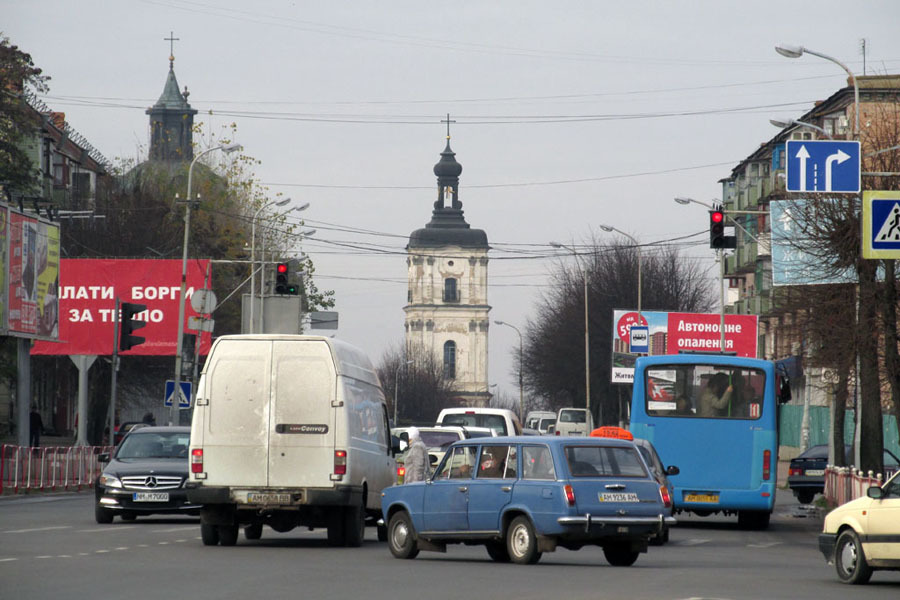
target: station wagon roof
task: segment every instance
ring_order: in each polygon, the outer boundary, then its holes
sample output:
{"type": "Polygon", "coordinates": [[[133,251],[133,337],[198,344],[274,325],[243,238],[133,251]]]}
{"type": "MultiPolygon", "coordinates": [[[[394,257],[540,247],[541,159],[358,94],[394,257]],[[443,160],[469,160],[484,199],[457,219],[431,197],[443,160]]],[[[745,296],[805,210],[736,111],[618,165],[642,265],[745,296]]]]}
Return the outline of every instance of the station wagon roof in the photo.
{"type": "Polygon", "coordinates": [[[571,444],[601,446],[616,446],[635,447],[632,441],[609,438],[574,436],[501,436],[488,438],[478,438],[458,441],[453,444],[454,446],[463,445],[501,445],[507,443],[517,443],[533,445],[538,444],[554,445],[571,444]]]}

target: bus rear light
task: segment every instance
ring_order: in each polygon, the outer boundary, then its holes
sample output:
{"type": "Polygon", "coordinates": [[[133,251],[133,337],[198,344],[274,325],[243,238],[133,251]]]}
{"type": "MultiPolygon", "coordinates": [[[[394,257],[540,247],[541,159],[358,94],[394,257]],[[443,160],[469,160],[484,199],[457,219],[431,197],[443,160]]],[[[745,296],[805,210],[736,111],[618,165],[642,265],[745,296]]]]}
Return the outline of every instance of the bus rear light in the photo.
{"type": "Polygon", "coordinates": [[[345,475],[347,466],[347,450],[335,450],[334,457],[334,474],[339,475],[345,475]]]}
{"type": "Polygon", "coordinates": [[[670,493],[668,489],[665,485],[660,485],[659,489],[661,498],[665,508],[672,508],[672,498],[670,493]]]}
{"type": "Polygon", "coordinates": [[[771,476],[771,450],[766,449],[763,454],[763,480],[768,481],[771,476]]]}
{"type": "Polygon", "coordinates": [[[196,448],[191,451],[191,472],[196,474],[197,473],[203,473],[203,448],[196,448]]]}
{"type": "Polygon", "coordinates": [[[564,486],[564,490],[567,502],[569,506],[575,506],[575,495],[572,486],[568,484],[564,486]]]}

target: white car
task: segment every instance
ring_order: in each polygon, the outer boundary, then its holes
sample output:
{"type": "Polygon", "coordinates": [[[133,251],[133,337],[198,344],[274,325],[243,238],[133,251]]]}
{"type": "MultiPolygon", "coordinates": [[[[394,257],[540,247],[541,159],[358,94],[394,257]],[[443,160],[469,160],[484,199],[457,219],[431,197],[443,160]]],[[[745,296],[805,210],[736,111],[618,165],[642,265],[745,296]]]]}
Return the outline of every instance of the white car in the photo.
{"type": "Polygon", "coordinates": [[[834,562],[839,580],[849,584],[867,584],[874,570],[900,570],[900,471],[881,486],[868,487],[866,496],[851,501],[836,508],[825,517],[823,531],[819,536],[819,547],[829,564],[834,562]]]}

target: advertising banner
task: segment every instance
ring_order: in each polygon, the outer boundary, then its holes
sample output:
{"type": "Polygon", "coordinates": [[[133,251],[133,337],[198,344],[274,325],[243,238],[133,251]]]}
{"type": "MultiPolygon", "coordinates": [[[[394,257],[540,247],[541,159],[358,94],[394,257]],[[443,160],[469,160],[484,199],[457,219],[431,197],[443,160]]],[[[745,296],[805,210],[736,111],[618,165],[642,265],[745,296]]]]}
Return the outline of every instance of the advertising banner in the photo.
{"type": "Polygon", "coordinates": [[[3,286],[7,292],[6,303],[6,321],[8,334],[21,337],[56,339],[59,332],[58,301],[60,241],[58,225],[7,208],[8,269],[9,279],[3,286]]]}
{"type": "MultiPolygon", "coordinates": [[[[136,331],[136,335],[146,338],[145,342],[124,353],[128,355],[163,356],[174,356],[176,352],[182,260],[133,259],[62,259],[59,286],[59,343],[36,341],[32,348],[32,355],[112,355],[114,345],[116,296],[121,301],[147,305],[147,310],[137,315],[138,319],[146,321],[146,326],[136,331]]],[[[190,299],[194,291],[204,288],[209,260],[189,260],[188,265],[184,332],[189,333],[187,323],[189,318],[199,316],[191,306],[190,299]]],[[[202,332],[200,340],[200,354],[207,355],[210,345],[210,332],[202,332]]]]}
{"type": "MultiPolygon", "coordinates": [[[[720,315],[709,313],[647,312],[641,311],[641,325],[648,327],[649,333],[647,343],[649,355],[677,354],[683,351],[716,352],[721,350],[720,315]]],[[[629,352],[631,327],[638,324],[638,312],[630,310],[614,310],[613,318],[612,383],[632,383],[636,355],[629,352]]],[[[757,357],[758,329],[758,317],[754,315],[733,315],[725,314],[725,351],[746,357],[757,357]]]]}

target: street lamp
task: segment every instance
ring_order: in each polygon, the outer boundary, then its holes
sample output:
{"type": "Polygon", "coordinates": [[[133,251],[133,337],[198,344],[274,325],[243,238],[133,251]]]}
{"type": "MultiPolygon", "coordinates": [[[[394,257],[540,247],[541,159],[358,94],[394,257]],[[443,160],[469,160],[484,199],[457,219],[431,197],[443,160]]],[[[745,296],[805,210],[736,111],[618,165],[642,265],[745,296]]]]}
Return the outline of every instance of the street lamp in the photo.
{"type": "MultiPolygon", "coordinates": [[[[585,382],[586,404],[586,409],[590,414],[590,383],[589,350],[589,322],[588,299],[588,274],[586,269],[581,269],[584,282],[584,304],[585,310],[584,327],[585,349],[585,382]]],[[[570,252],[576,258],[576,262],[580,269],[580,264],[577,260],[578,254],[573,248],[559,243],[551,241],[550,246],[554,248],[564,249],[570,252]]]]}
{"type": "Polygon", "coordinates": [[[520,402],[520,418],[524,423],[524,404],[523,381],[523,375],[522,371],[523,365],[523,339],[520,330],[515,326],[501,320],[495,320],[494,323],[498,325],[507,326],[513,329],[518,334],[519,340],[519,371],[518,376],[519,380],[520,402]]]}
{"type": "Polygon", "coordinates": [[[773,118],[768,121],[774,126],[783,129],[794,126],[801,126],[813,129],[821,133],[830,139],[833,139],[832,135],[823,128],[813,124],[789,118],[780,119],[776,118],[773,118]]]}
{"type": "Polygon", "coordinates": [[[401,368],[409,365],[413,363],[413,360],[408,360],[404,363],[398,364],[395,374],[394,400],[393,415],[393,422],[395,427],[398,426],[398,399],[399,377],[399,372],[401,368]]]}
{"type": "MultiPolygon", "coordinates": [[[[273,204],[277,206],[282,206],[291,200],[289,198],[282,201],[270,203],[261,207],[254,216],[251,227],[252,228],[251,257],[251,283],[250,306],[250,334],[255,332],[255,284],[255,228],[257,216],[262,209],[273,204]]],[[[264,259],[265,245],[263,242],[263,253],[260,269],[260,301],[263,302],[265,291],[265,263],[264,259]]],[[[307,209],[311,205],[307,202],[299,206],[293,207],[274,216],[271,218],[278,218],[286,215],[292,212],[299,212],[307,209]]],[[[264,303],[261,307],[260,325],[263,325],[262,320],[264,307],[264,303]]]]}
{"type": "Polygon", "coordinates": [[[249,314],[250,320],[249,329],[249,333],[255,333],[255,316],[254,311],[255,289],[255,274],[256,270],[255,259],[255,238],[256,222],[259,215],[263,210],[271,206],[283,206],[290,202],[290,197],[279,201],[272,201],[265,204],[258,209],[254,214],[251,223],[251,284],[249,314]]]}
{"type": "Polygon", "coordinates": [[[607,232],[616,232],[626,237],[634,243],[634,247],[636,248],[638,257],[637,280],[637,301],[638,323],[639,327],[642,323],[641,310],[641,265],[642,261],[641,256],[641,249],[638,240],[631,235],[626,233],[623,231],[612,226],[600,224],[600,228],[607,232]]]}
{"type": "Polygon", "coordinates": [[[854,100],[855,116],[854,139],[858,139],[859,133],[859,90],[856,77],[852,71],[843,63],[832,57],[809,49],[802,46],[782,43],[775,46],[775,50],[783,56],[790,58],[798,58],[805,53],[813,55],[830,61],[841,67],[849,76],[852,82],[854,89],[854,100]]]}
{"type": "Polygon", "coordinates": [[[181,280],[179,302],[179,313],[177,327],[176,349],[174,383],[174,388],[170,413],[170,424],[177,425],[179,421],[180,387],[181,379],[186,290],[187,261],[190,225],[191,208],[193,201],[191,194],[192,184],[192,172],[195,165],[201,157],[214,151],[219,150],[228,153],[242,150],[242,145],[235,143],[231,143],[214,147],[200,153],[191,161],[188,171],[187,191],[185,205],[184,232],[181,280]]]}

